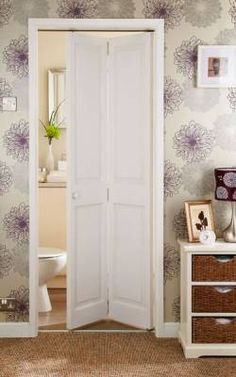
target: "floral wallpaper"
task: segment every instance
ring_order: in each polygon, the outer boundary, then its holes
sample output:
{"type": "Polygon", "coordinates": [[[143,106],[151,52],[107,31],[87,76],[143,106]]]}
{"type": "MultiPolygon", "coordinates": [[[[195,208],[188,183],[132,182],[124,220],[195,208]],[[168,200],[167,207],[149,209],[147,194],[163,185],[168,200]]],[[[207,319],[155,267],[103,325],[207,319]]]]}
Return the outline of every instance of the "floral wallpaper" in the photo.
{"type": "MultiPolygon", "coordinates": [[[[165,238],[164,259],[165,275],[165,321],[179,321],[179,255],[177,237],[186,237],[186,222],[183,206],[183,200],[213,198],[214,179],[213,174],[214,167],[234,164],[236,157],[236,92],[235,88],[223,89],[204,89],[196,88],[197,47],[202,44],[236,44],[236,0],[43,0],[0,0],[0,172],[0,296],[16,297],[18,303],[16,312],[8,314],[0,313],[0,321],[28,321],[29,301],[28,278],[29,274],[28,267],[29,208],[28,203],[28,158],[29,140],[28,117],[28,54],[27,23],[28,17],[95,18],[165,18],[165,91],[164,95],[165,111],[165,238]],[[2,112],[1,96],[17,96],[17,112],[2,112]]],[[[213,203],[218,235],[226,224],[230,214],[226,203],[213,203]]]]}

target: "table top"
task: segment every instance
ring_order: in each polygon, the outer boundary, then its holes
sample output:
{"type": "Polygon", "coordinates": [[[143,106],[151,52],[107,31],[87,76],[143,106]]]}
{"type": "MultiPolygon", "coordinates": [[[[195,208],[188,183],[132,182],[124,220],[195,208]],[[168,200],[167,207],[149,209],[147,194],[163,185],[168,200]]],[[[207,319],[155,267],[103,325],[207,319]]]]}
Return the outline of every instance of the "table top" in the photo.
{"type": "Polygon", "coordinates": [[[226,242],[222,239],[217,239],[214,245],[213,246],[201,244],[202,243],[198,242],[191,243],[186,240],[179,239],[178,242],[182,249],[186,251],[193,252],[204,252],[209,251],[220,252],[224,251],[227,252],[227,251],[236,253],[236,243],[232,243],[226,242]]]}

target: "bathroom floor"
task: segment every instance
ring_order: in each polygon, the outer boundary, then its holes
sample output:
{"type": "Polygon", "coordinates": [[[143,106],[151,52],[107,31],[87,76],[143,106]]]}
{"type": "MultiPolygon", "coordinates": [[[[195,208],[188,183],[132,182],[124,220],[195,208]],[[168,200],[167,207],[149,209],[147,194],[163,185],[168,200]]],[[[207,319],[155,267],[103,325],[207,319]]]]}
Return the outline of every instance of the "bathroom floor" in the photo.
{"type": "Polygon", "coordinates": [[[52,307],[52,311],[44,313],[39,313],[39,318],[38,323],[40,331],[41,330],[65,330],[66,328],[66,289],[50,289],[48,290],[51,301],[52,307]]]}
{"type": "MultiPolygon", "coordinates": [[[[49,295],[51,300],[52,306],[52,311],[44,313],[39,313],[39,330],[66,330],[66,289],[49,289],[49,295]]],[[[103,320],[92,324],[78,328],[80,330],[96,330],[94,331],[101,330],[101,331],[108,330],[139,330],[133,327],[110,320],[103,320]]]]}

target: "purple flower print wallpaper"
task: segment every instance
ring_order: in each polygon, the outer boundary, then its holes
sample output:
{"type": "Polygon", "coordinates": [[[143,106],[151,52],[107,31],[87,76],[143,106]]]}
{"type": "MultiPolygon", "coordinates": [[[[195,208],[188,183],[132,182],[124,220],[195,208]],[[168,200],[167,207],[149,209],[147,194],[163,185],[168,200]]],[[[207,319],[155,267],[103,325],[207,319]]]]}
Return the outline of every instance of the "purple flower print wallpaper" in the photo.
{"type": "Polygon", "coordinates": [[[26,36],[22,35],[17,39],[13,39],[8,46],[6,46],[3,52],[3,57],[2,62],[6,64],[6,69],[19,78],[25,77],[28,76],[28,40],[26,36]]]}
{"type": "Polygon", "coordinates": [[[182,208],[174,215],[172,223],[172,229],[175,234],[175,238],[178,239],[186,239],[188,234],[187,231],[187,224],[186,217],[185,213],[184,208],[182,208]]]}
{"type": "Polygon", "coordinates": [[[8,23],[10,18],[11,17],[13,12],[12,5],[12,1],[10,0],[0,0],[0,27],[1,27],[8,23]]]}
{"type": "Polygon", "coordinates": [[[236,30],[233,26],[233,28],[221,30],[218,34],[215,39],[215,43],[220,45],[224,44],[227,45],[231,45],[236,43],[236,30]]]}
{"type": "Polygon", "coordinates": [[[197,91],[195,86],[193,86],[192,81],[187,79],[184,83],[182,88],[183,92],[183,105],[193,112],[198,112],[200,107],[202,113],[203,112],[209,112],[210,109],[214,109],[217,104],[219,104],[220,94],[219,90],[217,89],[211,89],[211,96],[209,96],[209,92],[204,88],[197,88],[197,91]]]}
{"type": "MultiPolygon", "coordinates": [[[[215,167],[232,165],[235,160],[236,144],[236,92],[234,88],[216,89],[196,88],[197,64],[197,51],[199,45],[218,44],[236,45],[236,0],[53,0],[0,0],[0,282],[0,296],[10,296],[18,299],[17,312],[8,315],[0,313],[0,322],[29,321],[29,250],[28,161],[29,157],[28,90],[28,18],[136,18],[165,19],[165,68],[164,91],[165,133],[164,179],[165,219],[164,237],[165,241],[165,276],[165,322],[179,321],[179,259],[177,239],[187,237],[186,221],[183,206],[184,200],[205,199],[213,199],[214,181],[212,172],[215,167]],[[2,112],[2,96],[17,96],[17,112],[2,112]]],[[[227,208],[223,207],[220,202],[213,201],[218,234],[228,222],[227,208]]]]}
{"type": "Polygon", "coordinates": [[[5,245],[1,245],[0,243],[0,281],[6,276],[8,276],[10,272],[13,267],[13,258],[10,252],[6,247],[5,245]]]}
{"type": "Polygon", "coordinates": [[[3,229],[4,229],[6,233],[6,237],[20,244],[21,243],[28,240],[29,232],[29,206],[24,203],[19,203],[21,204],[17,207],[12,207],[10,211],[4,216],[3,221],[3,229]]]}
{"type": "Polygon", "coordinates": [[[27,278],[29,277],[29,266],[28,251],[29,245],[28,240],[21,242],[21,244],[18,243],[14,249],[12,250],[13,270],[16,273],[27,278]]]}
{"type": "Polygon", "coordinates": [[[174,58],[174,64],[176,65],[177,71],[188,77],[190,79],[191,79],[196,75],[197,61],[197,54],[198,46],[206,43],[204,43],[204,42],[195,36],[192,36],[189,40],[185,40],[175,49],[174,58]]]}
{"type": "Polygon", "coordinates": [[[216,146],[219,146],[218,147],[226,152],[230,152],[236,151],[236,142],[235,144],[236,136],[236,130],[235,126],[236,118],[236,114],[233,110],[232,113],[225,113],[218,116],[214,119],[213,126],[214,126],[213,130],[215,134],[216,146]]]}
{"type": "Polygon", "coordinates": [[[176,297],[173,301],[172,306],[172,314],[174,318],[175,322],[179,322],[180,318],[180,296],[176,297]]]}
{"type": "Polygon", "coordinates": [[[231,109],[234,111],[236,111],[236,88],[230,88],[228,91],[227,99],[229,100],[229,104],[231,109]]]}
{"type": "Polygon", "coordinates": [[[164,279],[165,281],[174,279],[174,278],[178,276],[179,272],[180,262],[180,254],[178,249],[168,244],[165,244],[164,249],[164,279]]]}
{"type": "Polygon", "coordinates": [[[12,95],[12,88],[8,82],[7,82],[5,78],[0,77],[0,111],[2,111],[2,97],[7,96],[5,97],[10,96],[12,95]]]}
{"type": "Polygon", "coordinates": [[[28,18],[48,18],[49,2],[48,0],[33,1],[31,0],[12,0],[13,12],[13,20],[18,23],[24,25],[28,22],[28,18]],[[26,9],[26,11],[23,10],[26,9]]]}
{"type": "Polygon", "coordinates": [[[181,158],[189,163],[196,162],[200,162],[204,160],[208,157],[212,150],[214,146],[215,141],[215,137],[213,131],[209,130],[192,120],[187,124],[181,126],[180,130],[176,132],[173,138],[173,148],[176,149],[176,156],[181,158]]]}
{"type": "Polygon", "coordinates": [[[164,82],[164,113],[165,117],[166,117],[173,114],[175,110],[178,110],[180,106],[183,101],[183,91],[179,84],[174,80],[169,77],[165,77],[164,82]]]}
{"type": "Polygon", "coordinates": [[[0,195],[2,195],[10,190],[10,188],[13,183],[13,178],[11,170],[6,164],[5,162],[1,162],[0,160],[0,195]]]}
{"type": "Polygon", "coordinates": [[[98,15],[102,18],[134,18],[135,6],[135,4],[133,0],[100,0],[98,3],[98,15]]]}
{"type": "Polygon", "coordinates": [[[19,123],[12,123],[10,128],[5,133],[3,139],[3,144],[6,149],[6,153],[7,155],[13,157],[11,158],[20,162],[24,161],[28,161],[29,149],[29,131],[28,122],[24,121],[25,120],[20,120],[19,123]]]}
{"type": "Polygon", "coordinates": [[[60,0],[58,1],[58,5],[57,12],[59,17],[64,18],[96,18],[98,9],[97,8],[97,1],[95,0],[60,0]]]}
{"type": "Polygon", "coordinates": [[[190,23],[192,26],[201,27],[207,27],[211,25],[217,21],[220,17],[221,16],[222,8],[220,1],[221,0],[185,0],[185,21],[190,23]]]}
{"type": "Polygon", "coordinates": [[[233,24],[236,24],[236,1],[234,0],[229,0],[230,5],[229,12],[230,17],[231,15],[231,20],[233,24]]]}
{"type": "Polygon", "coordinates": [[[214,161],[209,160],[206,162],[195,162],[185,165],[182,169],[183,184],[182,189],[188,193],[192,195],[198,195],[199,198],[204,197],[211,194],[214,190],[215,181],[214,178],[214,161]]]}
{"type": "Polygon", "coordinates": [[[164,19],[165,21],[165,28],[166,30],[171,29],[179,25],[184,15],[184,0],[171,0],[173,1],[165,0],[144,0],[144,8],[143,12],[146,18],[155,18],[164,19]]]}
{"type": "Polygon", "coordinates": [[[183,182],[182,179],[182,175],[180,171],[176,166],[176,165],[168,160],[164,162],[164,192],[165,198],[174,196],[174,194],[178,193],[181,186],[183,182]]]}

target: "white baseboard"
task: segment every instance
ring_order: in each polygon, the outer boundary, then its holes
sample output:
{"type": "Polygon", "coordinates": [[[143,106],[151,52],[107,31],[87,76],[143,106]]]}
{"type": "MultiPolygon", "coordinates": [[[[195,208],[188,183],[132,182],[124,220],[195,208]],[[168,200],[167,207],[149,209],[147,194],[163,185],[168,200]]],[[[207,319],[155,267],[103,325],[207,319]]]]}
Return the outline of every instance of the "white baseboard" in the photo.
{"type": "MultiPolygon", "coordinates": [[[[37,336],[37,333],[35,333],[29,323],[9,323],[3,322],[5,323],[0,323],[0,338],[7,337],[11,338],[18,337],[33,337],[37,336]]],[[[171,337],[175,338],[179,336],[178,335],[179,323],[173,322],[165,322],[164,325],[163,334],[161,334],[161,337],[171,337]]]]}
{"type": "Polygon", "coordinates": [[[30,323],[9,323],[3,322],[5,323],[0,323],[0,338],[11,338],[30,337],[34,337],[38,334],[32,330],[32,326],[30,326],[30,323]]]}
{"type": "Polygon", "coordinates": [[[178,337],[179,323],[177,322],[165,322],[164,325],[164,333],[163,337],[172,337],[176,338],[178,337]]]}

